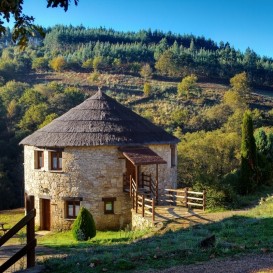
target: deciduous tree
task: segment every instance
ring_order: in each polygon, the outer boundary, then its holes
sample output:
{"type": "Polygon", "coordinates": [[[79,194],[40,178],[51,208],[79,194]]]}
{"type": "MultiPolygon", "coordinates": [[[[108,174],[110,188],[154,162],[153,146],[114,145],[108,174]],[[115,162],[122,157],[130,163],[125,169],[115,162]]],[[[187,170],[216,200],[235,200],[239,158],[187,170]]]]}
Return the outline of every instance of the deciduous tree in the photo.
{"type": "Polygon", "coordinates": [[[199,95],[201,90],[199,86],[197,84],[197,76],[196,76],[192,74],[192,75],[186,77],[182,79],[181,83],[179,83],[177,87],[179,97],[180,96],[186,96],[188,100],[189,99],[191,95],[199,95]]]}
{"type": "MultiPolygon", "coordinates": [[[[25,47],[28,42],[28,38],[34,34],[32,33],[39,33],[42,35],[44,35],[43,29],[34,24],[34,16],[25,15],[23,12],[23,0],[9,0],[7,1],[0,1],[0,14],[3,19],[8,22],[10,21],[11,17],[14,17],[14,22],[15,20],[12,36],[13,41],[18,43],[21,47],[25,47]]],[[[65,0],[47,0],[47,7],[51,7],[54,8],[59,6],[67,12],[69,5],[71,1],[65,0]]],[[[4,26],[4,21],[0,19],[0,36],[6,33],[6,29],[4,26]]],[[[76,6],[80,0],[73,0],[76,6]]]]}

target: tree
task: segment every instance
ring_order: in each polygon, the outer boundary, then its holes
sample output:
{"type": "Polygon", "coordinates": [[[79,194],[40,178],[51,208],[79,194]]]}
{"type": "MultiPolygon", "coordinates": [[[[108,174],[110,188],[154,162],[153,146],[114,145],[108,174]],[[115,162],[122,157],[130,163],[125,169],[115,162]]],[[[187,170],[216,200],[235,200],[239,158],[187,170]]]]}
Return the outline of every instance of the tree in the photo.
{"type": "Polygon", "coordinates": [[[73,222],[72,233],[73,235],[76,240],[81,241],[85,241],[92,238],[96,236],[96,228],[94,220],[91,214],[86,208],[82,207],[81,208],[77,217],[74,223],[73,222]]]}
{"type": "Polygon", "coordinates": [[[245,195],[250,193],[254,190],[257,185],[258,179],[257,167],[257,163],[256,146],[254,137],[253,132],[253,122],[251,117],[251,113],[249,111],[245,111],[243,118],[242,130],[241,153],[241,176],[239,188],[240,193],[245,195]]]}
{"type": "Polygon", "coordinates": [[[48,60],[46,58],[42,57],[38,57],[38,58],[33,59],[32,64],[32,69],[35,69],[37,71],[47,71],[48,69],[48,60]]]}
{"type": "Polygon", "coordinates": [[[173,52],[169,50],[166,50],[158,59],[155,65],[155,67],[159,72],[160,74],[165,75],[172,76],[176,76],[178,72],[177,62],[176,62],[177,60],[173,52]]]}
{"type": "Polygon", "coordinates": [[[140,75],[144,78],[145,81],[148,81],[146,80],[152,77],[152,70],[149,64],[145,63],[147,64],[143,65],[140,71],[140,75]]]}
{"type": "Polygon", "coordinates": [[[181,96],[186,96],[188,100],[190,98],[191,94],[198,94],[198,96],[200,92],[200,88],[197,84],[197,76],[196,76],[192,74],[192,75],[186,77],[182,79],[181,83],[179,83],[177,87],[178,95],[181,96]]]}
{"type": "MultiPolygon", "coordinates": [[[[15,21],[12,36],[13,41],[18,43],[19,47],[25,48],[28,42],[28,37],[32,36],[38,33],[44,37],[44,33],[42,28],[35,25],[34,22],[34,17],[23,14],[23,0],[10,0],[8,1],[0,1],[0,15],[6,22],[10,21],[11,16],[13,16],[15,21]]],[[[70,3],[70,1],[66,0],[47,0],[47,7],[55,8],[59,6],[65,10],[63,11],[67,11],[70,3]]],[[[4,21],[0,20],[0,36],[2,36],[6,33],[6,29],[4,26],[4,21]]],[[[74,4],[77,5],[80,0],[73,0],[74,4]]]]}
{"type": "Polygon", "coordinates": [[[247,77],[246,71],[241,73],[237,74],[233,77],[230,79],[231,91],[235,92],[239,94],[241,98],[243,98],[247,104],[251,91],[247,77]]]}
{"type": "Polygon", "coordinates": [[[66,61],[64,57],[60,56],[58,57],[57,57],[51,60],[50,65],[52,69],[59,72],[63,71],[66,65],[66,61]]]}
{"type": "Polygon", "coordinates": [[[44,103],[40,103],[40,104],[29,106],[31,107],[27,110],[19,123],[19,127],[24,130],[27,131],[31,131],[31,132],[39,128],[37,127],[44,121],[46,116],[47,116],[48,110],[48,106],[44,103]]]}
{"type": "Polygon", "coordinates": [[[149,97],[151,94],[152,88],[150,84],[148,83],[144,83],[144,85],[143,92],[145,97],[149,97]]]}

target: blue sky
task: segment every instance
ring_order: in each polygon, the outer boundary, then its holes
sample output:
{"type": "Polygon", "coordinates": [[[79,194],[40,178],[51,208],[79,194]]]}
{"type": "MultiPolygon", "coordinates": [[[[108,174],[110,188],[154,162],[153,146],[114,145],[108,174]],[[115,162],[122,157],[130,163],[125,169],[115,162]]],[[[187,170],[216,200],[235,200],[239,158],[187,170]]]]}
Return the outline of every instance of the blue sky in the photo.
{"type": "Polygon", "coordinates": [[[33,15],[36,19],[36,23],[43,26],[52,26],[56,24],[74,25],[78,25],[82,24],[86,27],[103,27],[126,31],[136,31],[149,28],[183,34],[191,34],[204,37],[209,38],[217,42],[223,41],[228,42],[237,49],[244,51],[248,46],[258,54],[268,56],[273,58],[273,0],[80,0],[77,8],[72,4],[66,13],[61,9],[46,9],[46,0],[24,0],[24,14],[33,15]]]}

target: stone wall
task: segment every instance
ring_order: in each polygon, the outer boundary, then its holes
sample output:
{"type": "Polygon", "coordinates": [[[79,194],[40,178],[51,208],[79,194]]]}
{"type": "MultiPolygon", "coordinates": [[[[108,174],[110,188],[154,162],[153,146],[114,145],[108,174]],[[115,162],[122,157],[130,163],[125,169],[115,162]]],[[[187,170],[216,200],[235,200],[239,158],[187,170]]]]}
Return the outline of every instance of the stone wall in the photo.
{"type": "MultiPolygon", "coordinates": [[[[37,210],[36,225],[40,226],[42,221],[41,212],[41,199],[50,199],[51,220],[51,230],[64,230],[69,229],[74,220],[66,218],[65,198],[72,197],[78,197],[82,200],[80,204],[90,210],[96,223],[97,229],[101,230],[106,229],[119,229],[125,226],[132,221],[131,209],[132,203],[128,193],[123,193],[123,175],[126,171],[125,166],[125,159],[116,146],[80,147],[68,147],[64,149],[62,154],[63,160],[63,167],[62,171],[56,171],[50,170],[50,150],[44,149],[44,168],[40,169],[35,169],[34,155],[37,148],[30,146],[25,146],[24,154],[25,184],[25,189],[27,193],[35,196],[35,206],[37,210]],[[104,214],[104,203],[101,198],[115,197],[114,206],[114,214],[104,214]]],[[[177,171],[176,166],[171,167],[171,152],[170,145],[150,145],[149,147],[164,159],[168,163],[159,165],[159,189],[172,188],[176,188],[176,175],[177,171]]],[[[156,165],[150,165],[148,166],[141,166],[140,170],[151,174],[155,179],[156,165]]]]}
{"type": "Polygon", "coordinates": [[[44,150],[44,162],[45,167],[41,170],[35,169],[34,156],[35,147],[25,146],[25,189],[27,193],[35,195],[35,205],[37,209],[36,225],[40,226],[41,222],[40,214],[41,212],[41,198],[50,199],[51,207],[51,230],[63,230],[68,229],[73,221],[66,218],[65,211],[65,202],[62,198],[73,197],[82,197],[81,205],[89,209],[95,220],[98,229],[118,229],[131,222],[131,201],[128,194],[123,192],[123,174],[125,171],[125,160],[121,158],[120,152],[118,152],[117,147],[85,147],[69,148],[65,148],[62,154],[63,158],[63,171],[51,171],[49,165],[49,150],[44,150]],[[101,199],[107,197],[115,197],[114,206],[114,214],[104,214],[104,203],[101,199]]]}

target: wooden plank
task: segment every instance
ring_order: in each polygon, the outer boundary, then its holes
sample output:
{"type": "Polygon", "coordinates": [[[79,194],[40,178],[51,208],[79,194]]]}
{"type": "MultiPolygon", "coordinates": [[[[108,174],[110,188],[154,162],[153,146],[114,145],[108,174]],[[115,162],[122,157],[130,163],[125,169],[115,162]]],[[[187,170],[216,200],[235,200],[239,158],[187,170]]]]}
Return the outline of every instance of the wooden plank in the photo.
{"type": "Polygon", "coordinates": [[[179,198],[186,199],[186,196],[182,196],[176,195],[175,198],[179,198]]]}
{"type": "Polygon", "coordinates": [[[10,229],[1,237],[0,238],[0,246],[1,246],[5,243],[21,229],[32,219],[36,216],[36,211],[37,210],[33,209],[23,218],[14,226],[10,229]]]}
{"type": "Polygon", "coordinates": [[[147,208],[152,209],[152,205],[149,205],[145,204],[145,208],[147,208]]]}
{"type": "Polygon", "coordinates": [[[199,206],[203,207],[203,204],[193,203],[188,202],[188,203],[186,204],[195,206],[199,206]]]}
{"type": "Polygon", "coordinates": [[[190,194],[203,195],[203,192],[200,192],[188,191],[189,195],[190,194]]]}
{"type": "Polygon", "coordinates": [[[12,257],[3,264],[0,267],[0,272],[4,272],[5,271],[20,259],[25,255],[27,254],[27,252],[32,250],[35,249],[35,248],[37,244],[37,240],[35,238],[34,240],[26,245],[12,256],[12,257]]]}
{"type": "Polygon", "coordinates": [[[164,189],[165,191],[176,192],[185,192],[185,190],[183,189],[179,190],[181,189],[164,189]]]}
{"type": "Polygon", "coordinates": [[[144,212],[148,214],[151,215],[154,213],[148,210],[144,212]]]}
{"type": "Polygon", "coordinates": [[[203,201],[203,198],[191,197],[188,196],[188,199],[192,200],[196,200],[203,201]]]}

